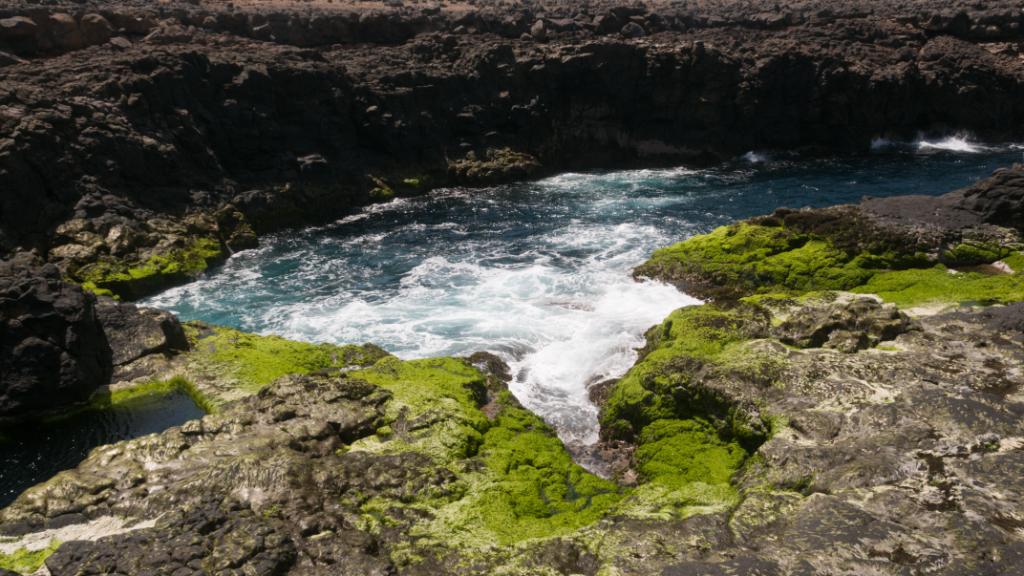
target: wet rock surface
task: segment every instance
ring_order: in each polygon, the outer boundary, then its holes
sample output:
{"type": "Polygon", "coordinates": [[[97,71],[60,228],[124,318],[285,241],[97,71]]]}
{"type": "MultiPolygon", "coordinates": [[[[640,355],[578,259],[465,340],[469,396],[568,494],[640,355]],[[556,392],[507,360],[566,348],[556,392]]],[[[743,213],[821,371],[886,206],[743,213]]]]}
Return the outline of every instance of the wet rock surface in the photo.
{"type": "MultiPolygon", "coordinates": [[[[393,418],[390,393],[355,376],[288,376],[212,415],[160,434],[97,449],[81,466],[29,491],[0,514],[4,534],[19,537],[116,515],[138,525],[124,532],[65,543],[45,562],[52,574],[165,573],[327,574],[342,569],[361,574],[512,573],[595,574],[612,568],[623,574],[727,574],[740,570],[766,574],[811,574],[871,571],[882,574],[1009,574],[1021,569],[1024,549],[1017,527],[1024,430],[1021,426],[1024,342],[1017,306],[962,310],[916,319],[912,329],[887,334],[878,346],[846,351],[824,346],[786,347],[770,333],[776,329],[749,314],[732,321],[743,331],[746,363],[678,359],[662,367],[659,377],[674,379],[675,396],[714,397],[731,411],[733,421],[774,421],[772,433],[734,479],[739,496],[728,510],[680,513],[669,507],[654,517],[626,505],[566,535],[525,541],[512,548],[492,545],[486,553],[453,543],[417,544],[414,535],[441,518],[444,504],[470,497],[465,482],[483,462],[470,455],[444,467],[429,454],[399,441],[405,434],[431,443],[448,429],[438,417],[393,418]],[[390,437],[394,449],[367,449],[390,437]]],[[[851,296],[835,301],[811,301],[776,308],[771,317],[820,319],[862,309],[892,321],[875,299],[851,296]]],[[[634,471],[623,480],[639,487],[624,502],[635,501],[652,479],[634,471]]],[[[617,458],[641,463],[645,448],[621,450],[609,443],[617,458]]],[[[878,335],[870,320],[844,329],[878,335]]]]}

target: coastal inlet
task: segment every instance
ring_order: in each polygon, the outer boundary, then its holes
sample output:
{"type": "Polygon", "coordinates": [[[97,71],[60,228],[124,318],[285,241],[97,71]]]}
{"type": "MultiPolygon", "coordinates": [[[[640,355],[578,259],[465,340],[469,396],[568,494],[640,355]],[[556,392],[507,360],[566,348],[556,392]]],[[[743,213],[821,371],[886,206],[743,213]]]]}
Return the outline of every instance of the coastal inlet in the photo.
{"type": "Polygon", "coordinates": [[[661,321],[672,309],[698,302],[663,283],[634,281],[629,272],[657,248],[735,220],[769,212],[779,206],[800,207],[855,202],[865,195],[940,194],[968,184],[1021,157],[1018,147],[985,147],[959,137],[901,145],[878,140],[873,154],[855,159],[808,160],[751,154],[733,164],[706,170],[673,169],[562,175],[536,182],[482,189],[450,189],[370,207],[330,225],[266,238],[259,249],[241,252],[197,282],[149,298],[144,304],[172,310],[184,320],[196,319],[299,340],[339,343],[373,342],[403,358],[466,354],[485,349],[499,354],[513,368],[512,390],[525,405],[553,425],[569,446],[595,443],[598,433],[597,410],[587,396],[590,385],[620,376],[635,360],[645,329],[661,321]]]}

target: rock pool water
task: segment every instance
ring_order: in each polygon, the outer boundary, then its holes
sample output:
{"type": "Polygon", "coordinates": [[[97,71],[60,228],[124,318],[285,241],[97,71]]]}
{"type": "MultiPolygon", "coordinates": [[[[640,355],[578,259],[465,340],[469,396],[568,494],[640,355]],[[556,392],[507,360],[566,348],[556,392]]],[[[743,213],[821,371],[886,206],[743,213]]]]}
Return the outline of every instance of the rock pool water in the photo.
{"type": "Polygon", "coordinates": [[[74,468],[95,447],[166,430],[171,427],[202,416],[204,412],[185,393],[173,393],[166,395],[138,398],[124,404],[101,410],[89,410],[58,420],[21,425],[7,432],[0,440],[0,509],[10,503],[24,490],[53,476],[63,470],[74,468]]]}
{"type": "Polygon", "coordinates": [[[674,309],[697,301],[664,284],[632,281],[629,271],[657,248],[726,223],[781,207],[821,206],[856,201],[865,195],[938,194],[963,186],[1021,158],[1019,147],[984,147],[957,138],[902,146],[878,140],[873,154],[856,158],[805,161],[750,154],[733,164],[706,170],[674,169],[562,175],[539,181],[484,189],[447,189],[417,199],[401,199],[364,209],[331,225],[264,238],[259,249],[240,253],[199,281],[150,298],[146,304],[172,310],[183,317],[302,340],[342,343],[373,342],[404,358],[463,354],[490,349],[508,360],[516,377],[512,389],[522,402],[556,427],[566,444],[588,444],[597,440],[597,411],[587,398],[587,384],[620,375],[632,364],[644,331],[674,309]]]}

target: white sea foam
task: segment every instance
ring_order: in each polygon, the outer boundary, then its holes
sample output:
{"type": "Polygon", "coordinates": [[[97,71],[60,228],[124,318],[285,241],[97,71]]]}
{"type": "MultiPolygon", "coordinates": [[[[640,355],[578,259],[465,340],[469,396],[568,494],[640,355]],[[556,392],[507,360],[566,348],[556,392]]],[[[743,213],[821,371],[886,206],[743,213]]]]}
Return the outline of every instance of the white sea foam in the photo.
{"type": "Polygon", "coordinates": [[[742,158],[745,162],[752,164],[761,164],[766,162],[770,159],[767,155],[753,151],[749,151],[743,155],[742,158]]]}
{"type": "Polygon", "coordinates": [[[1001,150],[1014,149],[1015,144],[1001,146],[978,143],[971,135],[964,133],[958,133],[939,138],[927,138],[921,135],[912,142],[895,140],[884,138],[875,138],[871,143],[871,151],[903,150],[923,154],[942,152],[958,154],[978,154],[994,152],[1001,150]]]}
{"type": "Polygon", "coordinates": [[[937,151],[941,151],[970,154],[976,154],[988,151],[989,147],[971,141],[969,137],[965,135],[956,135],[934,140],[920,139],[914,144],[919,152],[937,151]]]}
{"type": "Polygon", "coordinates": [[[526,405],[554,425],[566,442],[587,444],[597,441],[597,411],[588,398],[587,384],[622,375],[635,360],[635,349],[643,345],[642,332],[676,308],[697,302],[668,285],[655,282],[635,282],[628,274],[629,267],[642,259],[637,238],[654,233],[653,228],[628,224],[613,226],[572,226],[545,239],[551,253],[584,248],[591,255],[571,266],[539,251],[524,263],[512,265],[480,264],[486,255],[457,261],[445,256],[427,257],[401,278],[398,291],[374,302],[343,294],[312,302],[299,302],[274,309],[261,319],[271,332],[303,340],[347,342],[373,341],[405,358],[466,354],[479,350],[492,350],[509,362],[515,377],[511,390],[526,405]]]}

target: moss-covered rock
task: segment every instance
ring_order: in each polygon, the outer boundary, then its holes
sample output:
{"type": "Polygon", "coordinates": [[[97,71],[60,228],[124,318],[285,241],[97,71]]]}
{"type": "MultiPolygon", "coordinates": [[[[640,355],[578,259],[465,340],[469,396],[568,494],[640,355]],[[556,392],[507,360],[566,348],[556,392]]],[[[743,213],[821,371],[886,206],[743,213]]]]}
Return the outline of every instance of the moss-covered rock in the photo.
{"type": "Polygon", "coordinates": [[[136,261],[107,257],[81,267],[70,273],[70,278],[79,283],[85,288],[98,294],[133,300],[153,293],[165,288],[192,280],[213,264],[226,258],[226,252],[218,239],[201,237],[192,239],[183,247],[153,253],[143,260],[136,261]]]}
{"type": "Polygon", "coordinates": [[[747,223],[741,223],[719,228],[708,234],[696,237],[655,252],[653,257],[635,270],[637,276],[658,278],[674,282],[687,292],[710,297],[734,297],[779,292],[797,294],[809,291],[832,290],[845,290],[862,284],[871,278],[877,271],[906,263],[906,258],[893,253],[881,254],[860,253],[851,254],[834,246],[830,241],[784,227],[747,223]]]}
{"type": "Polygon", "coordinates": [[[759,296],[770,298],[797,298],[813,293],[838,290],[877,294],[901,307],[942,302],[953,305],[1003,303],[1022,299],[1021,276],[1017,274],[1000,274],[998,270],[957,272],[935,262],[940,259],[952,265],[967,266],[1003,261],[1015,273],[1019,271],[1008,263],[1020,263],[1015,246],[965,241],[932,258],[917,252],[889,250],[881,253],[866,251],[852,253],[837,246],[833,239],[794,230],[769,219],[720,227],[709,234],[697,236],[655,252],[651,258],[634,271],[635,275],[672,281],[683,290],[698,296],[719,299],[749,298],[759,296]]]}
{"type": "MultiPolygon", "coordinates": [[[[769,314],[763,309],[749,303],[731,306],[706,305],[682,308],[674,312],[661,324],[647,331],[647,342],[639,360],[614,387],[601,412],[602,434],[610,438],[633,438],[647,426],[658,420],[686,419],[694,417],[714,418],[717,429],[726,436],[737,435],[741,441],[755,446],[763,436],[761,423],[746,422],[747,418],[725,398],[701,384],[701,372],[708,370],[736,371],[742,364],[745,371],[767,373],[778,368],[766,366],[762,368],[746,366],[750,361],[761,362],[759,358],[751,358],[741,344],[766,334],[769,326],[769,314]]],[[[764,362],[772,363],[777,360],[764,358],[764,362]]]]}
{"type": "Polygon", "coordinates": [[[529,154],[506,148],[489,148],[479,156],[473,151],[468,152],[464,158],[449,163],[449,173],[453,180],[458,183],[477,185],[495,184],[530,177],[540,171],[541,165],[537,159],[529,154]]]}
{"type": "Polygon", "coordinates": [[[20,574],[28,575],[36,572],[43,564],[43,562],[59,548],[61,542],[55,541],[51,541],[49,545],[43,548],[39,549],[30,550],[26,548],[20,548],[10,553],[4,553],[0,552],[0,570],[8,570],[20,574]]]}
{"type": "Polygon", "coordinates": [[[197,322],[184,324],[192,351],[184,359],[187,366],[184,373],[215,404],[256,392],[276,379],[288,374],[306,374],[323,371],[338,372],[342,369],[368,366],[389,355],[385,351],[374,345],[347,345],[317,344],[293,341],[276,336],[265,336],[197,322]]]}
{"type": "Polygon", "coordinates": [[[1003,304],[1024,300],[1024,274],[1019,272],[1011,274],[999,274],[972,272],[959,272],[939,264],[930,268],[884,272],[876,275],[862,285],[852,288],[852,292],[876,294],[886,300],[902,307],[908,307],[932,304],[978,304],[982,305],[1003,304]]]}

